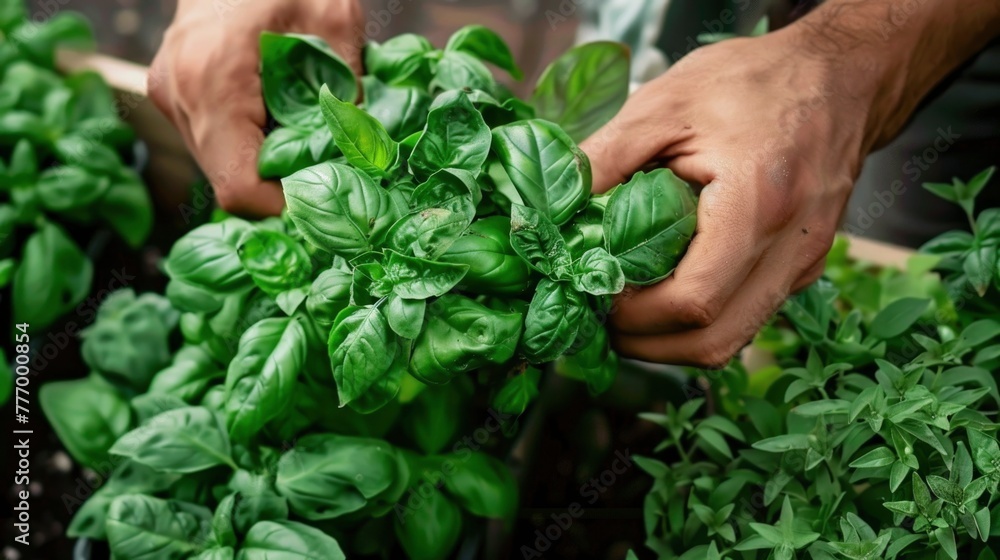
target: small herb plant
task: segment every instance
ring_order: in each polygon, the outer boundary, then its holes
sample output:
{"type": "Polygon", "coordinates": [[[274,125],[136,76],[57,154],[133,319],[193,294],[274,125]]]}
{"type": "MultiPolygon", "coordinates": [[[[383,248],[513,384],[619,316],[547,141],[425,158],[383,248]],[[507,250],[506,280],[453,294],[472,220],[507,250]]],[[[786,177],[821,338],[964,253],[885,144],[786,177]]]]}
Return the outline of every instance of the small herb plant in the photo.
{"type": "Polygon", "coordinates": [[[79,15],[63,11],[42,24],[28,19],[22,1],[5,0],[0,7],[0,288],[11,285],[14,319],[30,322],[33,329],[45,328],[79,304],[89,292],[93,273],[91,262],[67,230],[66,225],[99,223],[112,227],[131,247],[141,246],[151,228],[152,210],[149,196],[138,174],[127,163],[134,145],[133,132],[118,116],[111,90],[96,73],[86,72],[64,77],[54,71],[54,49],[61,45],[89,45],[92,41],[89,26],[79,15]]]}
{"type": "Polygon", "coordinates": [[[635,460],[655,481],[645,503],[646,545],[662,558],[703,559],[964,559],[995,560],[1000,528],[1000,453],[996,417],[1000,401],[996,376],[1000,368],[1000,321],[983,313],[997,308],[995,266],[998,240],[992,224],[997,210],[986,210],[973,220],[973,201],[992,173],[992,168],[968,182],[926,187],[967,209],[974,233],[950,232],[924,246],[928,253],[913,256],[907,270],[879,270],[846,260],[846,243],[839,239],[829,257],[826,278],[788,302],[779,317],[756,338],[754,347],[774,353],[777,363],[750,373],[737,361],[720,372],[695,372],[689,400],[643,417],[662,426],[668,434],[656,456],[635,460]]]}
{"type": "Polygon", "coordinates": [[[628,56],[619,44],[599,43],[573,48],[543,75],[530,102],[518,100],[495,82],[485,62],[520,76],[503,40],[482,26],[459,30],[442,50],[407,34],[367,50],[368,75],[358,81],[328,46],[312,36],[264,34],[261,39],[263,99],[280,127],[269,134],[260,155],[261,174],[281,176],[288,207],[284,216],[253,222],[228,217],[195,229],[175,243],[163,266],[170,278],[165,297],[123,292],[103,306],[98,322],[84,334],[83,355],[93,373],[84,380],[47,384],[42,405],[73,458],[92,468],[114,465],[114,475],[75,514],[69,534],[108,540],[115,558],[255,559],[282,551],[282,558],[343,558],[345,554],[447,558],[462,536],[478,532],[474,518],[511,519],[517,508],[517,485],[503,462],[484,452],[503,453],[498,441],[468,443],[487,405],[510,432],[535,395],[546,363],[600,392],[613,382],[618,364],[599,316],[626,283],[648,284],[670,275],[695,229],[695,200],[690,188],[666,170],[638,174],[608,196],[591,198],[590,163],[575,143],[615,114],[627,95],[628,56]],[[175,351],[170,338],[176,324],[184,341],[175,351]]]}

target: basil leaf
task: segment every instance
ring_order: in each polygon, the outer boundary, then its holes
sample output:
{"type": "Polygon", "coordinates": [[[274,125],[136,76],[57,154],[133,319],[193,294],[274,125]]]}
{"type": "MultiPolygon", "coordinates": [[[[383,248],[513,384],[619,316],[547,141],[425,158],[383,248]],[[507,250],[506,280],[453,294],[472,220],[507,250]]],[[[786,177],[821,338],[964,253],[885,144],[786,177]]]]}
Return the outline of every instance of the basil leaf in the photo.
{"type": "Polygon", "coordinates": [[[337,319],[329,338],[330,360],[334,378],[338,388],[341,408],[360,397],[383,377],[392,373],[399,349],[395,337],[385,317],[378,307],[352,307],[344,310],[337,319]]]}
{"type": "Polygon", "coordinates": [[[335,539],[322,531],[304,524],[291,521],[262,521],[255,524],[247,534],[246,538],[238,553],[237,560],[343,560],[347,558],[335,539]]]}
{"type": "Polygon", "coordinates": [[[469,267],[465,265],[442,263],[405,256],[390,250],[385,266],[386,280],[391,283],[393,293],[405,299],[423,300],[434,297],[440,297],[455,287],[465,275],[469,267]]]}
{"type": "Polygon", "coordinates": [[[401,253],[427,259],[437,259],[458,239],[470,224],[469,216],[441,208],[429,208],[418,211],[414,211],[400,218],[386,234],[384,246],[401,253]]]}
{"type": "Polygon", "coordinates": [[[96,469],[109,460],[108,450],[119,437],[128,431],[131,421],[131,414],[127,401],[110,385],[94,375],[86,378],[72,381],[56,381],[43,384],[39,392],[39,401],[44,414],[68,452],[79,464],[96,469]]]}
{"type": "Polygon", "coordinates": [[[427,384],[441,384],[447,382],[457,375],[491,364],[501,364],[512,358],[516,350],[522,327],[522,315],[516,312],[506,313],[495,311],[463,296],[447,294],[431,303],[428,310],[424,329],[415,341],[410,366],[410,373],[427,384]]]}
{"type": "Polygon", "coordinates": [[[95,539],[107,540],[106,523],[111,503],[119,496],[130,494],[153,494],[166,490],[178,480],[179,476],[158,472],[139,464],[127,460],[119,462],[101,487],[90,496],[75,513],[66,531],[67,535],[74,538],[84,536],[95,539]]]}
{"type": "Polygon", "coordinates": [[[292,318],[271,318],[254,323],[240,338],[238,351],[229,366],[226,377],[226,423],[232,439],[246,441],[256,435],[267,422],[285,410],[294,390],[296,380],[305,365],[307,348],[305,332],[297,320],[292,318]]]}
{"type": "Polygon", "coordinates": [[[519,416],[525,412],[528,406],[539,394],[538,384],[541,372],[535,368],[528,368],[523,372],[507,380],[492,399],[492,405],[500,414],[519,416]]]}
{"type": "Polygon", "coordinates": [[[493,91],[495,82],[492,73],[478,58],[464,52],[451,50],[453,51],[445,51],[438,62],[434,78],[430,84],[430,89],[443,91],[468,88],[474,90],[493,91]]]}
{"type": "Polygon", "coordinates": [[[455,547],[461,534],[462,516],[458,506],[437,489],[433,488],[421,495],[420,508],[413,510],[407,508],[395,516],[394,523],[395,534],[407,556],[411,558],[447,558],[455,547]]]}
{"type": "Polygon", "coordinates": [[[625,45],[613,42],[594,42],[575,47],[562,55],[547,68],[539,79],[531,99],[531,104],[539,118],[549,120],[561,126],[574,141],[582,141],[613,118],[628,98],[629,80],[629,50],[625,45]]]}
{"type": "Polygon", "coordinates": [[[581,330],[568,353],[558,358],[556,365],[556,371],[561,375],[581,381],[586,383],[591,394],[596,395],[609,390],[617,376],[619,363],[617,354],[611,350],[607,331],[605,327],[592,321],[588,324],[581,326],[581,330]],[[594,329],[591,339],[585,344],[581,344],[581,339],[585,334],[584,329],[594,329]]]}
{"type": "Polygon", "coordinates": [[[191,231],[175,243],[163,265],[166,272],[171,278],[194,286],[208,292],[218,294],[230,294],[243,291],[252,285],[252,280],[241,263],[237,249],[239,240],[253,228],[248,222],[234,218],[229,218],[222,222],[206,224],[191,231]]]}
{"type": "Polygon", "coordinates": [[[414,133],[421,131],[425,125],[432,98],[424,91],[416,87],[390,86],[372,76],[365,76],[362,80],[364,91],[364,110],[382,124],[391,138],[401,140],[414,133]]]}
{"type": "Polygon", "coordinates": [[[572,284],[577,290],[595,295],[613,295],[619,293],[625,288],[625,278],[620,263],[603,248],[593,248],[584,253],[581,259],[574,264],[573,269],[572,284]]]}
{"type": "Polygon", "coordinates": [[[365,67],[370,74],[389,85],[412,86],[426,90],[431,79],[430,59],[424,56],[435,49],[426,38],[413,34],[401,34],[381,44],[370,42],[365,49],[365,67]]]}
{"type": "Polygon", "coordinates": [[[178,315],[164,298],[155,294],[147,294],[137,297],[131,289],[124,289],[114,293],[106,299],[94,324],[81,332],[83,359],[91,369],[120,388],[137,392],[145,392],[153,375],[170,361],[170,332],[177,323],[178,315]]]}
{"type": "Polygon", "coordinates": [[[319,94],[319,101],[323,116],[330,130],[335,143],[350,164],[374,178],[387,176],[387,171],[395,164],[398,146],[378,120],[348,101],[342,101],[333,95],[327,87],[323,85],[319,94]]]}
{"type": "Polygon", "coordinates": [[[291,127],[279,127],[266,136],[258,154],[258,171],[261,177],[268,178],[272,177],[279,178],[290,175],[299,170],[331,158],[336,154],[337,150],[332,137],[328,129],[302,129],[291,127]]]}
{"type": "Polygon", "coordinates": [[[448,102],[438,104],[428,113],[427,123],[408,160],[410,170],[417,179],[423,181],[439,170],[447,168],[461,169],[478,176],[489,152],[491,142],[489,127],[464,93],[459,93],[448,98],[448,102]]]}
{"type": "Polygon", "coordinates": [[[350,290],[354,275],[349,271],[338,268],[331,268],[319,274],[313,282],[306,299],[306,308],[313,319],[318,323],[324,326],[332,326],[338,314],[347,307],[350,301],[350,290]]]}
{"type": "Polygon", "coordinates": [[[121,159],[115,151],[107,146],[91,139],[75,135],[68,135],[60,138],[53,144],[53,151],[60,162],[67,165],[80,167],[98,174],[115,174],[123,165],[121,159]]]}
{"type": "Polygon", "coordinates": [[[309,255],[301,244],[291,237],[283,233],[258,229],[254,229],[243,235],[237,246],[237,251],[241,262],[255,284],[267,294],[275,296],[290,289],[306,285],[312,274],[312,265],[309,255]]]}
{"type": "Polygon", "coordinates": [[[639,172],[627,183],[615,189],[608,202],[604,219],[604,235],[608,250],[620,263],[627,282],[642,285],[657,283],[671,274],[685,251],[695,230],[696,220],[696,200],[689,187],[666,168],[647,173],[639,172]]]}
{"type": "Polygon", "coordinates": [[[511,245],[518,255],[534,269],[551,279],[567,278],[571,273],[571,257],[565,242],[558,229],[542,212],[516,204],[512,206],[510,238],[511,245]]]}
{"type": "Polygon", "coordinates": [[[54,166],[39,174],[37,186],[41,202],[46,209],[54,211],[64,211],[83,207],[92,204],[106,193],[110,186],[110,181],[105,177],[99,177],[81,168],[72,166],[54,166]]]}
{"type": "Polygon", "coordinates": [[[324,126],[319,107],[319,94],[322,86],[326,85],[337,98],[351,100],[357,98],[357,83],[349,66],[319,37],[308,35],[263,32],[260,37],[261,69],[261,86],[265,103],[272,116],[284,126],[314,129],[324,126]]]}
{"type": "Polygon", "coordinates": [[[984,246],[975,246],[965,257],[963,264],[963,269],[968,278],[969,282],[976,291],[980,297],[984,297],[997,271],[999,247],[994,244],[984,246]]]}
{"type": "Polygon", "coordinates": [[[420,384],[421,392],[406,405],[400,424],[420,450],[427,454],[435,454],[446,448],[452,441],[460,426],[454,419],[462,417],[468,404],[468,392],[456,382],[455,384],[432,386],[420,384]]]}
{"type": "Polygon", "coordinates": [[[470,222],[475,218],[477,201],[481,199],[482,194],[474,176],[467,171],[456,169],[443,169],[431,175],[426,181],[415,188],[410,198],[409,205],[412,210],[417,211],[433,208],[443,208],[466,217],[470,222]]]}
{"type": "Polygon", "coordinates": [[[376,237],[395,221],[395,215],[390,211],[391,203],[386,192],[375,184],[368,176],[348,166],[328,162],[304,169],[282,180],[289,214],[293,222],[306,240],[318,248],[346,258],[351,258],[371,249],[372,238],[376,237]]]}
{"type": "Polygon", "coordinates": [[[482,25],[469,25],[460,29],[451,36],[445,48],[446,51],[459,51],[466,52],[483,60],[494,64],[510,73],[513,78],[520,80],[524,75],[514,62],[514,58],[508,46],[498,34],[482,25]]]}
{"type": "Polygon", "coordinates": [[[14,317],[18,321],[30,322],[33,327],[40,329],[52,324],[58,317],[68,312],[82,302],[89,292],[93,274],[93,266],[91,262],[58,225],[47,222],[42,224],[36,232],[30,236],[23,246],[20,263],[14,276],[12,289],[14,317]]]}
{"type": "Polygon", "coordinates": [[[563,131],[550,122],[535,119],[502,126],[493,130],[493,149],[513,185],[526,205],[544,213],[558,226],[565,224],[587,204],[591,187],[591,171],[589,159],[563,131]]]}
{"type": "Polygon", "coordinates": [[[887,340],[900,335],[907,331],[912,325],[918,321],[930,304],[930,300],[914,298],[902,298],[888,305],[879,312],[872,321],[869,328],[872,336],[882,340],[887,340]]]}
{"type": "Polygon", "coordinates": [[[400,336],[407,339],[414,339],[418,337],[422,329],[427,305],[424,299],[405,299],[397,294],[389,296],[386,305],[385,314],[392,330],[400,336]]]}
{"type": "Polygon", "coordinates": [[[176,396],[186,402],[192,404],[198,403],[210,386],[225,379],[225,371],[219,367],[205,349],[200,346],[185,345],[181,347],[174,356],[170,365],[157,372],[153,377],[149,385],[148,394],[163,394],[176,396]]]}
{"type": "Polygon", "coordinates": [[[148,191],[138,174],[131,170],[122,168],[112,180],[109,188],[96,208],[98,215],[110,225],[126,242],[131,248],[138,248],[145,242],[152,228],[153,214],[152,202],[148,191]]]}
{"type": "Polygon", "coordinates": [[[202,552],[192,557],[192,560],[233,560],[235,557],[235,552],[233,548],[228,546],[222,547],[215,547],[203,550],[202,552]]]}
{"type": "Polygon", "coordinates": [[[511,220],[503,216],[493,216],[474,221],[462,236],[455,241],[439,258],[442,262],[467,265],[470,269],[456,287],[460,289],[477,293],[504,296],[517,295],[525,292],[531,283],[531,271],[525,262],[514,249],[511,243],[511,220]]]}
{"type": "Polygon", "coordinates": [[[125,434],[114,443],[109,453],[130,458],[136,462],[161,471],[177,473],[193,473],[218,465],[235,466],[231,458],[230,442],[219,418],[209,409],[197,405],[165,412],[151,419],[141,426],[125,434]]]}
{"type": "Polygon", "coordinates": [[[208,542],[211,529],[211,512],[202,506],[175,500],[164,500],[145,495],[133,494],[118,497],[112,502],[108,512],[107,525],[107,535],[112,554],[117,558],[126,558],[138,560],[155,560],[166,557],[187,557],[199,552],[208,542]]]}
{"type": "Polygon", "coordinates": [[[569,349],[577,336],[586,309],[586,303],[578,293],[565,283],[544,279],[539,282],[525,318],[525,329],[522,341],[522,353],[533,363],[541,363],[553,361],[569,349]]]}
{"type": "Polygon", "coordinates": [[[517,484],[510,470],[498,460],[482,453],[473,453],[465,457],[454,455],[444,457],[445,462],[451,457],[455,459],[455,471],[444,478],[444,490],[464,509],[475,516],[512,520],[517,510],[517,484]]]}
{"type": "Polygon", "coordinates": [[[394,503],[402,493],[394,487],[401,480],[405,486],[409,479],[409,471],[392,446],[381,440],[326,434],[312,434],[300,438],[293,449],[283,454],[278,462],[275,483],[278,493],[287,499],[291,510],[298,515],[309,520],[333,519],[382,502],[394,503]]]}

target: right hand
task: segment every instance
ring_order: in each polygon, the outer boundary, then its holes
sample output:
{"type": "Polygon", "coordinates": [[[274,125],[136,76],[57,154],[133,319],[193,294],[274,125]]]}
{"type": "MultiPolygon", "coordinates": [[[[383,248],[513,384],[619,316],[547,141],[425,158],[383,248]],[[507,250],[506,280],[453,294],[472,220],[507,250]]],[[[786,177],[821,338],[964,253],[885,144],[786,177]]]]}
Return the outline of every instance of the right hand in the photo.
{"type": "Polygon", "coordinates": [[[263,31],[304,33],[322,37],[349,63],[357,75],[362,75],[362,38],[357,36],[364,25],[362,10],[357,0],[254,0],[234,3],[180,0],[174,19],[151,66],[148,77],[149,96],[156,105],[177,127],[188,147],[212,184],[219,207],[228,212],[255,217],[279,214],[284,204],[283,192],[276,182],[262,180],[257,173],[257,158],[264,135],[262,129],[266,124],[266,111],[261,93],[259,35],[263,31]]]}

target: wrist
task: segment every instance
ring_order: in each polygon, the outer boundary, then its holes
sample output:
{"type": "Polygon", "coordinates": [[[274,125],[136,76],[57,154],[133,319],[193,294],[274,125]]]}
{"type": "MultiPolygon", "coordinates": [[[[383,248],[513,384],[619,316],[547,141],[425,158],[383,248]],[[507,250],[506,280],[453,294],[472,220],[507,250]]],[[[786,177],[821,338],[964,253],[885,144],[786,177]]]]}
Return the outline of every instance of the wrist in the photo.
{"type": "Polygon", "coordinates": [[[914,9],[912,5],[894,0],[870,0],[863,2],[848,0],[828,0],[824,4],[794,24],[782,30],[795,45],[797,53],[814,61],[832,87],[856,113],[847,118],[863,116],[862,148],[865,154],[891,140],[906,123],[921,101],[941,80],[985,46],[992,38],[1000,35],[1000,5],[993,0],[972,0],[960,11],[949,0],[926,0],[914,9]]]}

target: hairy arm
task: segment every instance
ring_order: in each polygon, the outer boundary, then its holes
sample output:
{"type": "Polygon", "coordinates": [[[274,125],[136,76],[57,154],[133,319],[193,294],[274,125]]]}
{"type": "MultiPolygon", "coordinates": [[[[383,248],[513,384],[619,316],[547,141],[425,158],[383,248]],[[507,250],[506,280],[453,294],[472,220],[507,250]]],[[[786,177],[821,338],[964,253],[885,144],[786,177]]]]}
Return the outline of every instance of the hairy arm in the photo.
{"type": "Polygon", "coordinates": [[[617,347],[625,355],[659,362],[722,366],[745,345],[788,296],[819,278],[842,213],[867,153],[895,137],[922,99],[941,80],[1000,33],[1000,5],[994,0],[970,0],[959,5],[945,0],[829,0],[796,23],[760,37],[735,39],[695,50],[661,76],[636,92],[612,121],[582,144],[593,164],[595,191],[605,191],[652,163],[668,166],[684,179],[705,186],[700,195],[696,236],[673,276],[659,284],[624,294],[612,319],[617,347]]]}

